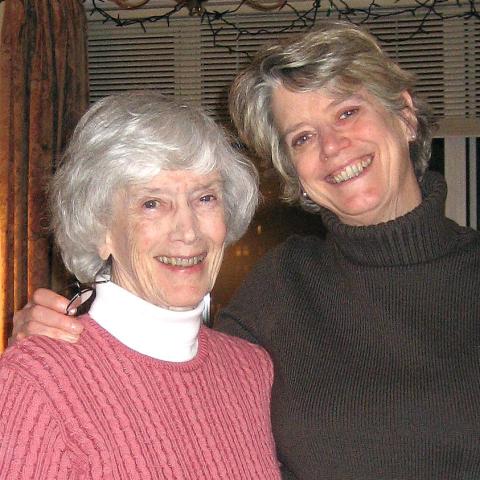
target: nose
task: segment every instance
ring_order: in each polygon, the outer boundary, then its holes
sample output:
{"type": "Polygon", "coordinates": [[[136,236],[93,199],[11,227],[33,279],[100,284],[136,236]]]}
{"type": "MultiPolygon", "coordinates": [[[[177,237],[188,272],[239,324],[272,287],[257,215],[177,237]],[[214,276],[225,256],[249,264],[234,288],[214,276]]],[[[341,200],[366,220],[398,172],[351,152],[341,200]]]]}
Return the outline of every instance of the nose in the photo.
{"type": "Polygon", "coordinates": [[[325,129],[322,135],[323,158],[333,157],[339,153],[350,144],[350,140],[345,133],[335,128],[330,127],[325,129]]]}
{"type": "Polygon", "coordinates": [[[189,205],[177,205],[174,215],[171,233],[171,239],[174,241],[180,241],[187,244],[191,244],[197,239],[198,235],[197,219],[193,210],[189,205]]]}

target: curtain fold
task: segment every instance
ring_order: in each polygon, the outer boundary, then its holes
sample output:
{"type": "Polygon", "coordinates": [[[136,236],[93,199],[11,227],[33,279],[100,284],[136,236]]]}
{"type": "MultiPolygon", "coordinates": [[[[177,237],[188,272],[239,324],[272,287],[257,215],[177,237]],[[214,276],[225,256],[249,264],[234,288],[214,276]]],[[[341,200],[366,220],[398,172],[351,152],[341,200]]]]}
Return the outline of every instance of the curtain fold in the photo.
{"type": "Polygon", "coordinates": [[[55,284],[52,244],[48,229],[48,217],[46,188],[60,154],[74,126],[88,106],[88,86],[85,12],[80,0],[5,0],[0,50],[0,284],[0,353],[5,347],[13,312],[22,307],[37,287],[50,287],[55,284]]]}

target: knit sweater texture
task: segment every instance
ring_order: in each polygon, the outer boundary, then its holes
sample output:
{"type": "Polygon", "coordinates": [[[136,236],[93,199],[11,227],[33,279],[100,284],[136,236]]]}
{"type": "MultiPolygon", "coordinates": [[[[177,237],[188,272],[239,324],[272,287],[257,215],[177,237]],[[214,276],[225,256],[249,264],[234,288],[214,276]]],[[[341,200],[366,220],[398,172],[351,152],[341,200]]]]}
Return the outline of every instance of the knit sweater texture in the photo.
{"type": "Polygon", "coordinates": [[[0,361],[0,480],[103,479],[145,480],[152,479],[253,479],[280,479],[270,424],[270,392],[273,372],[270,359],[264,350],[248,343],[202,327],[199,334],[199,350],[194,360],[178,363],[164,362],[131,350],[115,339],[86,315],[83,319],[86,329],[76,345],[41,337],[31,337],[8,350],[0,361]]]}
{"type": "Polygon", "coordinates": [[[322,211],[322,219],[328,231],[326,237],[293,237],[266,256],[256,267],[218,321],[217,328],[248,339],[265,347],[273,358],[275,375],[272,397],[272,423],[279,459],[284,465],[283,477],[304,480],[467,480],[480,479],[480,233],[460,226],[443,216],[447,185],[438,174],[427,173],[422,184],[423,202],[404,217],[377,226],[353,227],[342,224],[332,212],[322,211]]]}

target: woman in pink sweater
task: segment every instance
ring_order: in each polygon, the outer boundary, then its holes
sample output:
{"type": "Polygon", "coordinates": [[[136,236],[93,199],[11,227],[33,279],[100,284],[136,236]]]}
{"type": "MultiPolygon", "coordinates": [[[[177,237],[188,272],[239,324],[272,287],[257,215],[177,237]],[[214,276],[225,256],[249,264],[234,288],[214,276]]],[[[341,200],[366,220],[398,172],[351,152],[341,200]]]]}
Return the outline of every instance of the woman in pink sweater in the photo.
{"type": "Polygon", "coordinates": [[[52,184],[51,203],[55,236],[67,268],[82,282],[95,285],[96,296],[88,314],[81,317],[85,331],[78,343],[71,344],[36,335],[16,344],[0,359],[0,479],[207,479],[276,479],[280,478],[270,426],[269,405],[273,366],[264,349],[213,331],[201,325],[205,296],[211,290],[221,263],[225,246],[239,238],[248,226],[257,204],[257,176],[251,164],[230,146],[222,131],[201,111],[173,102],[158,94],[137,92],[103,98],[86,113],[77,127],[52,184]]]}

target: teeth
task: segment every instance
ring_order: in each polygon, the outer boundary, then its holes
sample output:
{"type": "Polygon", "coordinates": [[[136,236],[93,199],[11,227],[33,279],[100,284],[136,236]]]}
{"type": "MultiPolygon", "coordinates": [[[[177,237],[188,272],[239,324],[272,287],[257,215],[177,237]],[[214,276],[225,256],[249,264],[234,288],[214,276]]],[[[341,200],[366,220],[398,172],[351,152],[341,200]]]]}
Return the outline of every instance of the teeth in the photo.
{"type": "Polygon", "coordinates": [[[155,257],[162,263],[168,265],[184,267],[189,267],[201,263],[204,259],[206,255],[198,255],[200,256],[195,256],[187,258],[179,257],[171,257],[163,256],[155,257]]]}
{"type": "Polygon", "coordinates": [[[372,161],[372,157],[370,155],[368,158],[357,163],[352,165],[349,165],[343,170],[337,174],[331,177],[333,183],[341,183],[359,175],[370,165],[372,161]]]}

